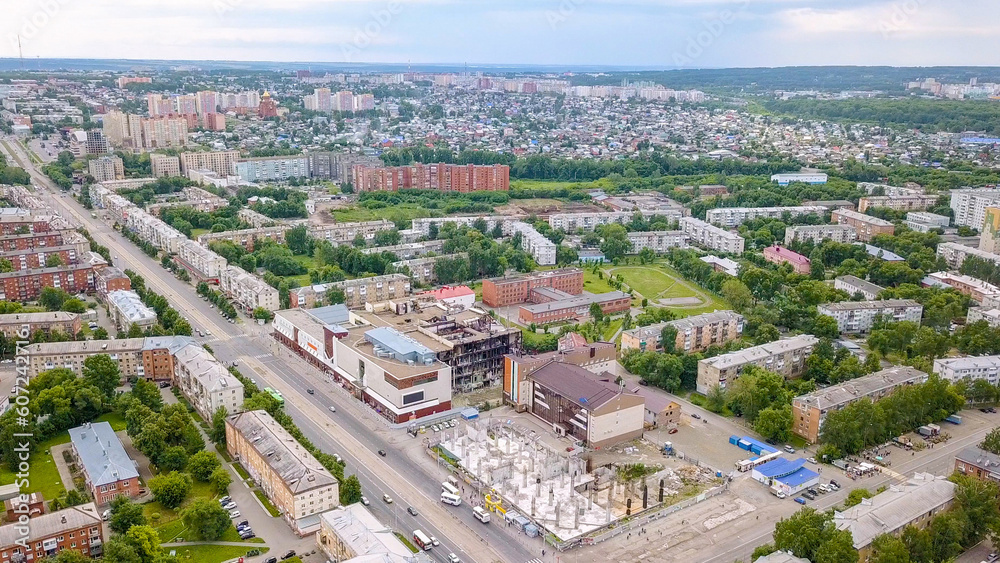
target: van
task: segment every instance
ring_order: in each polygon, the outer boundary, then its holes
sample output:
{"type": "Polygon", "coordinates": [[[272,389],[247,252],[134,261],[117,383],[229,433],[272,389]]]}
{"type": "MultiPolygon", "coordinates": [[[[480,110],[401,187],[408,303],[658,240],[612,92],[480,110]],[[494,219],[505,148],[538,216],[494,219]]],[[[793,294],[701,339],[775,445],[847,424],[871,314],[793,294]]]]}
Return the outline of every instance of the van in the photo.
{"type": "Polygon", "coordinates": [[[474,506],[473,511],[474,517],[481,522],[485,524],[489,523],[491,519],[490,513],[480,506],[474,506]]]}
{"type": "Polygon", "coordinates": [[[454,506],[460,506],[462,502],[461,498],[457,495],[452,494],[444,491],[441,495],[440,500],[442,503],[454,506]]]}

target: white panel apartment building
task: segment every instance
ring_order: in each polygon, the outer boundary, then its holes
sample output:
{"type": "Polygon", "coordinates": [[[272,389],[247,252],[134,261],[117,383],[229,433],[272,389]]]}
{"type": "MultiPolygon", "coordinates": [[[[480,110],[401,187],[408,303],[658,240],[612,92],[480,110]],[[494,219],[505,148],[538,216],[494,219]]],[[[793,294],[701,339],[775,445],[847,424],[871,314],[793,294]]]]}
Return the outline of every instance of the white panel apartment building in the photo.
{"type": "Polygon", "coordinates": [[[518,221],[511,223],[512,232],[521,234],[522,238],[522,248],[531,255],[539,265],[554,265],[556,262],[556,249],[557,245],[541,234],[530,225],[523,222],[518,221]]]}
{"type": "Polygon", "coordinates": [[[280,302],[278,290],[270,286],[259,277],[248,273],[238,266],[229,265],[221,273],[219,280],[221,289],[230,297],[236,300],[243,309],[250,312],[259,307],[271,311],[280,309],[280,302]]]}
{"type": "Polygon", "coordinates": [[[812,215],[824,216],[827,210],[821,206],[792,206],[788,207],[765,207],[747,208],[743,207],[731,208],[718,208],[709,210],[706,214],[706,221],[713,224],[728,228],[736,227],[748,221],[759,218],[766,218],[781,219],[786,213],[792,217],[812,215]]]}
{"type": "Polygon", "coordinates": [[[218,280],[227,265],[227,260],[209,249],[193,241],[186,239],[178,244],[178,258],[191,270],[195,277],[201,280],[218,280]]]}
{"type": "Polygon", "coordinates": [[[665,252],[673,248],[688,248],[688,236],[682,231],[678,230],[676,231],[660,231],[638,232],[629,232],[627,235],[632,244],[632,253],[636,254],[645,248],[649,248],[657,252],[665,252]]]}
{"type": "Polygon", "coordinates": [[[860,198],[858,210],[863,213],[872,208],[886,208],[898,211],[920,211],[925,210],[936,205],[938,199],[938,195],[898,195],[894,196],[873,196],[860,198]]]}
{"type": "Polygon", "coordinates": [[[419,232],[422,236],[429,236],[432,223],[437,226],[439,230],[447,223],[453,223],[459,226],[467,226],[471,227],[476,220],[481,219],[486,220],[487,230],[491,230],[495,228],[498,223],[505,234],[509,234],[509,223],[523,219],[525,216],[514,215],[509,216],[456,216],[412,219],[412,229],[419,232]]]}
{"type": "Polygon", "coordinates": [[[566,232],[574,232],[578,230],[591,231],[600,226],[615,223],[624,224],[630,222],[637,212],[646,218],[654,215],[666,217],[672,219],[681,219],[682,211],[670,209],[655,212],[647,210],[614,212],[601,212],[554,214],[549,217],[549,224],[554,229],[561,229],[566,232]]]}
{"type": "Polygon", "coordinates": [[[878,295],[885,288],[872,283],[850,275],[845,275],[835,279],[834,289],[845,291],[850,295],[861,294],[867,301],[874,301],[878,295]]]}
{"type": "Polygon", "coordinates": [[[386,231],[395,229],[395,223],[383,219],[382,220],[361,222],[341,223],[330,225],[324,225],[310,226],[308,230],[309,237],[319,240],[326,240],[335,245],[351,244],[359,234],[369,243],[374,240],[375,236],[378,232],[386,231]]]}
{"type": "Polygon", "coordinates": [[[229,176],[234,174],[234,164],[240,157],[240,152],[236,150],[230,151],[196,152],[189,152],[181,153],[180,158],[181,173],[187,175],[194,170],[211,170],[222,177],[229,176]]]}
{"type": "Polygon", "coordinates": [[[193,342],[174,352],[174,381],[192,405],[205,420],[210,420],[217,409],[224,406],[229,414],[241,412],[244,399],[244,385],[235,377],[210,353],[201,346],[193,342]]]}
{"type": "Polygon", "coordinates": [[[309,158],[303,154],[299,156],[278,156],[237,160],[234,164],[234,171],[240,183],[253,183],[267,181],[283,181],[293,178],[310,177],[309,158]]]}
{"type": "Polygon", "coordinates": [[[987,356],[937,359],[933,365],[933,372],[939,375],[942,379],[955,382],[965,379],[974,380],[984,379],[994,386],[1000,383],[1000,356],[987,356]]]}
{"type": "Polygon", "coordinates": [[[921,320],[923,308],[920,304],[913,300],[891,299],[893,300],[829,303],[818,306],[818,314],[833,317],[837,321],[839,332],[844,333],[867,333],[871,331],[877,318],[881,316],[890,322],[909,321],[919,324],[921,320]]]}
{"type": "Polygon", "coordinates": [[[135,325],[144,330],[148,329],[155,325],[157,320],[156,312],[145,305],[134,291],[126,290],[116,290],[108,293],[106,299],[110,318],[119,331],[125,332],[129,330],[131,326],[135,325]]]}
{"type": "Polygon", "coordinates": [[[968,256],[975,256],[1000,265],[1000,255],[984,251],[977,248],[951,242],[938,244],[937,255],[945,260],[950,267],[956,269],[960,268],[962,264],[968,256]]]}
{"type": "Polygon", "coordinates": [[[831,240],[839,243],[854,243],[857,239],[857,230],[853,227],[849,225],[816,225],[814,226],[803,226],[787,227],[785,234],[785,244],[787,245],[794,241],[811,241],[817,243],[827,240],[831,240]]]}
{"type": "Polygon", "coordinates": [[[745,246],[745,239],[735,233],[730,232],[695,218],[689,217],[679,219],[679,226],[682,232],[687,235],[692,243],[713,250],[734,254],[743,254],[745,246]]]}
{"type": "Polygon", "coordinates": [[[970,189],[952,190],[950,206],[954,212],[954,226],[967,226],[978,230],[982,230],[985,220],[985,208],[1000,205],[1000,189],[970,189]]]}

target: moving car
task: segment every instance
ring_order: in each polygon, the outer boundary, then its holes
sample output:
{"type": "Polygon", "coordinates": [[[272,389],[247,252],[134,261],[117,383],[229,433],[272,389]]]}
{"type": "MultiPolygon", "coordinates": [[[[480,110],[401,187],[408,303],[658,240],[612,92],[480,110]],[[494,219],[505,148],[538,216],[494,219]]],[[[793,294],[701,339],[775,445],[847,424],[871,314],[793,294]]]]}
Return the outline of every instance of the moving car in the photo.
{"type": "Polygon", "coordinates": [[[383,501],[387,504],[391,504],[393,503],[393,499],[388,494],[384,494],[382,498],[383,501]]]}
{"type": "Polygon", "coordinates": [[[314,395],[315,394],[315,390],[311,388],[307,389],[307,391],[310,395],[314,395]]]}
{"type": "Polygon", "coordinates": [[[461,561],[459,557],[454,553],[449,553],[447,557],[449,563],[461,563],[461,561]]]}
{"type": "Polygon", "coordinates": [[[412,506],[407,508],[407,511],[410,515],[415,517],[419,515],[418,511],[413,507],[412,506]]]}
{"type": "Polygon", "coordinates": [[[330,405],[329,410],[331,413],[335,413],[337,412],[335,406],[331,406],[330,405]]]}
{"type": "Polygon", "coordinates": [[[701,419],[701,417],[699,414],[695,413],[691,413],[691,418],[696,419],[701,419]]]}
{"type": "Polygon", "coordinates": [[[368,500],[366,496],[361,496],[361,502],[364,506],[368,506],[370,505],[370,501],[368,500]]]}
{"type": "Polygon", "coordinates": [[[434,536],[430,536],[431,544],[435,547],[441,546],[440,545],[440,543],[438,539],[434,536]]]}
{"type": "Polygon", "coordinates": [[[379,455],[383,457],[386,457],[387,454],[385,450],[383,449],[379,449],[378,452],[379,455]]]}

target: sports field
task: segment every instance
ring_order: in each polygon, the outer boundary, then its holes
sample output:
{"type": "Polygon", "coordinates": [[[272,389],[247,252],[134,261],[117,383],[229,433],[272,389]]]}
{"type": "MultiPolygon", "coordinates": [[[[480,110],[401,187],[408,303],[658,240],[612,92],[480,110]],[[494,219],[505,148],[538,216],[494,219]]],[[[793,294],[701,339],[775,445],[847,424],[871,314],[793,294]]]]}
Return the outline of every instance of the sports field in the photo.
{"type": "MultiPolygon", "coordinates": [[[[729,305],[717,296],[701,288],[664,264],[653,264],[644,266],[627,266],[609,269],[605,271],[624,276],[625,283],[649,302],[651,306],[665,306],[684,316],[695,315],[716,310],[728,309],[729,305]],[[697,299],[700,303],[665,305],[658,301],[668,299],[697,299]]],[[[595,291],[587,286],[587,291],[595,291]]]]}

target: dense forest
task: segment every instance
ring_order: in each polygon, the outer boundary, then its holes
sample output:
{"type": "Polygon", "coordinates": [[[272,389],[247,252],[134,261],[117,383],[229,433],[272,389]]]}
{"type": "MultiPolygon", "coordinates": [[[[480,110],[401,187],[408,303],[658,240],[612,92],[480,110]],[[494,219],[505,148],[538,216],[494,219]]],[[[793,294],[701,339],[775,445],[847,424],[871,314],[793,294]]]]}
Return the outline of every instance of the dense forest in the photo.
{"type": "Polygon", "coordinates": [[[986,131],[990,135],[1000,135],[1000,102],[984,100],[939,100],[923,98],[903,99],[875,99],[828,100],[802,99],[766,101],[762,103],[767,110],[776,113],[806,119],[818,119],[842,122],[864,122],[899,128],[917,129],[927,133],[940,132],[986,131]]]}

